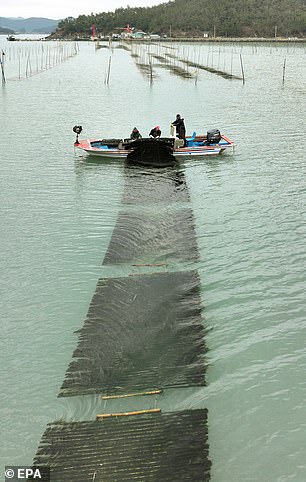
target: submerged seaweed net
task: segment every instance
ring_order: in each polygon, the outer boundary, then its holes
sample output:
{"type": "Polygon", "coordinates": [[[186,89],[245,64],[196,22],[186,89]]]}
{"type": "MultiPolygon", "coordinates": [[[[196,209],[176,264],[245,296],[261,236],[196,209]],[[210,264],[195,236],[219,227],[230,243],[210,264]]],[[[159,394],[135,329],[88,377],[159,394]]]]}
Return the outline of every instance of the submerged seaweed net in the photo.
{"type": "Polygon", "coordinates": [[[134,481],[151,482],[170,482],[179,481],[206,482],[210,480],[210,471],[211,463],[208,457],[207,428],[207,411],[203,409],[162,414],[155,414],[151,416],[116,418],[109,419],[102,421],[66,423],[61,422],[50,424],[43,435],[40,446],[34,461],[35,466],[44,465],[50,465],[52,482],[117,482],[130,482],[134,481]]]}
{"type": "MultiPolygon", "coordinates": [[[[159,210],[171,206],[182,207],[184,203],[190,203],[190,198],[185,177],[183,173],[171,167],[158,168],[148,167],[143,168],[140,166],[127,165],[125,168],[125,179],[124,190],[122,200],[122,204],[127,204],[143,206],[153,205],[154,206],[158,205],[159,210]]],[[[191,230],[194,230],[194,226],[192,226],[191,230]]],[[[190,209],[190,205],[186,206],[190,209]]]]}
{"type": "MultiPolygon", "coordinates": [[[[84,325],[79,331],[79,342],[61,388],[60,397],[104,391],[109,392],[124,390],[130,392],[148,389],[205,385],[205,356],[204,330],[201,312],[200,281],[196,271],[159,272],[118,278],[99,280],[84,325]]],[[[162,169],[142,170],[127,166],[125,173],[126,182],[123,197],[124,210],[120,211],[103,263],[105,265],[124,264],[128,266],[146,265],[155,266],[167,266],[172,263],[196,261],[199,257],[192,210],[188,207],[189,196],[184,176],[174,169],[162,169]]]]}
{"type": "Polygon", "coordinates": [[[122,201],[124,208],[119,213],[117,220],[103,263],[105,265],[123,263],[142,263],[179,262],[197,260],[199,256],[194,224],[193,213],[189,203],[190,199],[184,175],[172,168],[159,168],[143,169],[130,166],[125,168],[125,184],[122,201]]]}
{"type": "MultiPolygon", "coordinates": [[[[181,58],[179,58],[175,55],[167,53],[165,55],[168,57],[173,59],[186,65],[189,67],[193,67],[197,69],[198,70],[204,70],[227,79],[233,79],[242,80],[242,77],[223,71],[216,69],[212,67],[206,66],[202,64],[181,58]]],[[[192,77],[191,73],[190,76],[192,77]]]]}
{"type": "MultiPolygon", "coordinates": [[[[83,326],[79,331],[79,342],[67,371],[59,396],[70,396],[94,393],[134,394],[148,390],[205,385],[205,334],[201,311],[200,280],[196,270],[163,272],[116,278],[103,278],[99,280],[83,326]]],[[[77,422],[71,423],[59,422],[48,425],[34,461],[35,466],[50,466],[52,482],[162,482],[208,482],[210,478],[209,446],[207,440],[207,409],[200,409],[163,414],[154,412],[146,415],[112,417],[98,421],[77,422]]],[[[149,170],[128,166],[125,171],[126,183],[123,198],[123,205],[103,264],[146,262],[159,259],[177,262],[195,260],[199,257],[195,234],[192,210],[188,206],[189,196],[184,176],[173,169],[149,170]]]]}
{"type": "Polygon", "coordinates": [[[159,68],[163,68],[168,70],[172,73],[178,76],[183,78],[188,79],[194,78],[194,75],[187,70],[177,65],[176,65],[169,63],[162,63],[158,65],[159,68]]]}
{"type": "Polygon", "coordinates": [[[152,263],[197,260],[199,255],[194,228],[194,223],[192,209],[184,208],[179,210],[171,209],[166,210],[149,212],[121,211],[118,215],[117,221],[103,263],[105,265],[123,263],[152,263]]]}
{"type": "Polygon", "coordinates": [[[226,79],[231,79],[242,80],[242,77],[219,70],[212,67],[205,66],[198,63],[187,60],[182,59],[178,59],[180,60],[180,62],[184,63],[189,66],[194,67],[198,69],[204,70],[209,72],[220,76],[226,79]]]}
{"type": "Polygon", "coordinates": [[[79,342],[61,389],[60,396],[67,396],[98,392],[110,392],[122,390],[129,393],[148,389],[205,385],[205,363],[204,354],[206,350],[204,340],[205,331],[202,324],[199,279],[196,270],[186,272],[162,273],[125,278],[101,279],[98,283],[84,326],[79,331],[79,342]]]}

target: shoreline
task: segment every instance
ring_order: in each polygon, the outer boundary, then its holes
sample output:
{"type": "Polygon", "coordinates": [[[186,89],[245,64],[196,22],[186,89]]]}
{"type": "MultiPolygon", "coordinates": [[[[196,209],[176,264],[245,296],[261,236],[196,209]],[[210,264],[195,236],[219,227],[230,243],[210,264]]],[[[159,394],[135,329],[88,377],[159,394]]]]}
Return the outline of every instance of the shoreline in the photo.
{"type": "MultiPolygon", "coordinates": [[[[188,38],[184,37],[170,37],[172,38],[148,39],[111,39],[112,42],[144,43],[174,43],[178,42],[195,43],[306,43],[306,38],[284,38],[280,37],[274,38],[266,38],[240,37],[236,38],[232,37],[210,37],[206,38],[198,37],[192,37],[188,38]]],[[[109,42],[110,40],[109,38],[98,38],[93,40],[90,38],[67,38],[64,37],[60,38],[46,38],[46,40],[81,41],[104,42],[109,42]]]]}
{"type": "Polygon", "coordinates": [[[127,38],[112,39],[109,37],[94,38],[77,36],[71,37],[52,35],[36,38],[19,38],[17,33],[14,39],[6,39],[9,41],[66,41],[91,42],[95,43],[102,42],[112,42],[119,43],[117,42],[138,43],[152,43],[156,44],[161,43],[233,43],[284,43],[288,44],[297,43],[306,43],[306,37],[302,38],[296,37],[224,37],[170,37],[155,39],[145,38],[141,39],[127,38]]]}

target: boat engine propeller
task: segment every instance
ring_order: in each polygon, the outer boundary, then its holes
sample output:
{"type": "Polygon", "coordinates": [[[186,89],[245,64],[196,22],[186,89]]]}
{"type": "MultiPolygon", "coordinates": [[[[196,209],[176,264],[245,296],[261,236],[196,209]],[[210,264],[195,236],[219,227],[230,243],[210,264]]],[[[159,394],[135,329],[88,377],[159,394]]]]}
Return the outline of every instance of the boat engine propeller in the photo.
{"type": "Polygon", "coordinates": [[[79,144],[78,135],[79,137],[79,135],[82,131],[82,126],[74,126],[73,128],[73,132],[77,133],[76,134],[76,139],[75,144],[79,144]]]}

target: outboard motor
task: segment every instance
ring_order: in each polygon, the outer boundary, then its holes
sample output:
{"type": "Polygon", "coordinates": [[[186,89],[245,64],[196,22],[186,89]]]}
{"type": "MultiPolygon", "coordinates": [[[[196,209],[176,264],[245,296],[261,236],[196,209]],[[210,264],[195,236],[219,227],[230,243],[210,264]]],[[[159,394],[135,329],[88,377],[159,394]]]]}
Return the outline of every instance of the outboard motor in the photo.
{"type": "Polygon", "coordinates": [[[76,134],[76,139],[75,144],[79,144],[78,135],[79,137],[79,135],[82,131],[82,126],[74,126],[73,128],[73,132],[77,133],[76,134]]]}
{"type": "Polygon", "coordinates": [[[207,132],[207,144],[217,144],[220,142],[221,138],[220,130],[216,129],[213,129],[207,132]]]}

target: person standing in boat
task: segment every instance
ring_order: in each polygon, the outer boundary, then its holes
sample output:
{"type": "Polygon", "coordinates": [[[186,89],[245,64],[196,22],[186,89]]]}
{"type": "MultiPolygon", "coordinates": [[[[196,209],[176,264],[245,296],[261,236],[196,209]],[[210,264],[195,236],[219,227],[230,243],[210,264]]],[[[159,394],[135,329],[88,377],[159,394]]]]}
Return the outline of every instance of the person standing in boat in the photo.
{"type": "Polygon", "coordinates": [[[182,119],[180,115],[181,114],[177,114],[174,122],[172,122],[172,125],[176,127],[176,134],[179,139],[183,139],[184,141],[184,148],[186,145],[186,130],[183,117],[182,119]]]}
{"type": "Polygon", "coordinates": [[[161,134],[160,126],[156,126],[152,129],[151,130],[149,134],[150,137],[158,138],[162,135],[161,134]]]}
{"type": "Polygon", "coordinates": [[[131,133],[130,138],[130,139],[135,140],[142,138],[142,137],[139,131],[136,127],[134,127],[131,133]]]}

